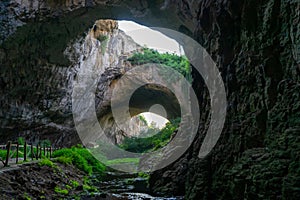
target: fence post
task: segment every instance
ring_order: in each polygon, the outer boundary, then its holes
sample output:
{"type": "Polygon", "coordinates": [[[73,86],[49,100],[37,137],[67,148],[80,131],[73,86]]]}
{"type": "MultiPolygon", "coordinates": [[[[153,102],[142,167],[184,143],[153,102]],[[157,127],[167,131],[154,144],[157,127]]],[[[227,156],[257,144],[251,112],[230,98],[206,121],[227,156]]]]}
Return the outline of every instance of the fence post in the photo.
{"type": "Polygon", "coordinates": [[[52,146],[50,146],[50,158],[52,158],[52,146]]]}
{"type": "Polygon", "coordinates": [[[16,156],[16,165],[18,163],[19,151],[19,142],[17,142],[16,156]]]}
{"type": "Polygon", "coordinates": [[[31,158],[33,161],[34,157],[33,144],[31,144],[31,158]]]}
{"type": "Polygon", "coordinates": [[[5,167],[8,166],[10,152],[11,146],[11,141],[8,141],[6,149],[7,149],[7,153],[6,157],[5,166],[4,164],[5,167]]]}
{"type": "Polygon", "coordinates": [[[40,153],[39,157],[41,160],[42,156],[42,146],[40,144],[40,153]]]}
{"type": "Polygon", "coordinates": [[[38,160],[38,159],[39,155],[38,157],[39,153],[39,144],[37,144],[36,149],[36,160],[38,160]]]}
{"type": "Polygon", "coordinates": [[[44,152],[44,156],[46,156],[46,152],[45,143],[43,147],[44,152]]]}
{"type": "Polygon", "coordinates": [[[25,140],[24,147],[24,161],[26,161],[27,157],[27,142],[25,140]]]}

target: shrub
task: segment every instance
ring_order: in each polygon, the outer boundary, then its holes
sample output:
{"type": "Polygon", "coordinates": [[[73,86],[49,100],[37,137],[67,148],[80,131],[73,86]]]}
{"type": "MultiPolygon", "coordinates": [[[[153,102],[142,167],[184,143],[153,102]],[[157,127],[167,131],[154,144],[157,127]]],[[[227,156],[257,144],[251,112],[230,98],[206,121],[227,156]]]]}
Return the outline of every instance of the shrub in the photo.
{"type": "Polygon", "coordinates": [[[71,148],[66,148],[58,150],[53,153],[53,157],[58,159],[58,161],[63,163],[65,164],[69,164],[71,163],[79,169],[89,174],[93,172],[102,173],[105,171],[105,166],[92,156],[90,152],[87,149],[83,148],[73,147],[71,148]]]}
{"type": "Polygon", "coordinates": [[[59,163],[67,165],[72,164],[72,158],[63,156],[61,156],[57,158],[57,162],[59,162],[59,163]]]}

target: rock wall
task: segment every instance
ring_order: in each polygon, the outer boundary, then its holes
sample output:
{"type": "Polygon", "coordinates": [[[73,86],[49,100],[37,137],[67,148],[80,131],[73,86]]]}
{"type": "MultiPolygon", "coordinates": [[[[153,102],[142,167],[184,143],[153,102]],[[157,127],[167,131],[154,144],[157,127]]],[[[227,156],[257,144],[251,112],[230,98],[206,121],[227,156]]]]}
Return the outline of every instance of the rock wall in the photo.
{"type": "Polygon", "coordinates": [[[187,154],[172,166],[154,174],[149,182],[155,192],[176,192],[185,193],[186,199],[299,199],[299,152],[300,136],[299,122],[300,62],[300,1],[282,1],[278,0],[258,1],[204,1],[181,1],[180,7],[185,13],[185,18],[193,21],[196,25],[194,36],[208,51],[218,65],[227,89],[228,107],[226,122],[221,138],[211,154],[201,161],[197,156],[203,135],[208,126],[209,100],[208,93],[205,89],[198,74],[193,74],[199,82],[194,82],[194,87],[198,92],[198,96],[201,101],[200,105],[202,120],[198,138],[187,154]]]}
{"type": "MultiPolygon", "coordinates": [[[[100,116],[106,113],[105,106],[110,100],[107,93],[111,92],[110,82],[120,76],[125,70],[123,63],[133,52],[138,51],[141,47],[122,31],[118,29],[117,22],[112,20],[100,20],[95,22],[94,26],[82,37],[76,38],[70,42],[62,54],[70,61],[66,67],[62,63],[54,64],[48,61],[50,57],[38,55],[44,53],[44,50],[37,48],[38,44],[34,40],[31,44],[35,46],[37,51],[31,49],[36,56],[26,51],[29,49],[13,49],[18,52],[13,51],[10,45],[17,45],[18,41],[13,41],[13,44],[8,42],[4,44],[4,48],[9,46],[11,51],[3,50],[1,77],[1,132],[1,136],[3,143],[9,138],[14,139],[19,136],[25,137],[28,141],[37,142],[43,139],[49,139],[56,145],[61,145],[68,146],[80,142],[75,130],[72,113],[72,98],[73,86],[78,80],[77,74],[81,72],[85,73],[91,70],[95,72],[95,84],[98,84],[98,89],[96,101],[97,113],[100,116]],[[102,42],[99,38],[100,34],[104,37],[102,42]],[[99,92],[104,90],[105,94],[99,92]],[[19,57],[21,55],[25,57],[19,57]]],[[[32,36],[29,34],[29,42],[32,36]]],[[[28,40],[24,43],[28,45],[28,40]]],[[[84,85],[81,86],[85,90],[84,85]]]]}

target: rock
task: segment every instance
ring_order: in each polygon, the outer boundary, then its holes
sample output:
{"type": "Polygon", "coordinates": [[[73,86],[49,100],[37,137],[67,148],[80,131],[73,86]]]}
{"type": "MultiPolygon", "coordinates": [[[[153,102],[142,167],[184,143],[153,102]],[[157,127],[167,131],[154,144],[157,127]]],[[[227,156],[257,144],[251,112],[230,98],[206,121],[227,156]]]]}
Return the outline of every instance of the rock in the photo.
{"type": "MultiPolygon", "coordinates": [[[[209,94],[199,74],[193,72],[194,81],[193,86],[199,99],[201,112],[199,132],[195,141],[185,155],[172,165],[153,174],[149,184],[153,191],[159,193],[185,193],[187,199],[299,199],[299,136],[297,127],[300,123],[299,108],[299,62],[300,6],[299,1],[288,0],[248,1],[219,0],[215,1],[204,0],[200,1],[175,0],[169,1],[122,1],[121,6],[107,6],[107,4],[117,4],[121,1],[61,1],[56,3],[52,1],[24,1],[15,0],[0,2],[1,67],[1,100],[0,120],[1,141],[23,135],[34,142],[50,136],[56,144],[70,145],[80,139],[74,139],[75,132],[71,114],[70,92],[72,83],[76,78],[76,72],[79,68],[72,65],[83,63],[92,64],[97,51],[91,51],[102,45],[92,34],[78,39],[82,33],[87,32],[92,23],[100,18],[132,19],[148,25],[168,27],[189,34],[204,46],[217,64],[227,89],[228,109],[226,123],[221,137],[217,145],[208,157],[200,160],[196,157],[209,124],[210,108],[209,94]],[[98,4],[102,5],[89,10],[79,8],[98,4]],[[64,57],[64,50],[70,62],[64,57]],[[83,55],[78,63],[79,54],[83,55]],[[82,51],[85,44],[88,48],[82,51]]],[[[98,90],[97,100],[99,116],[104,124],[109,122],[110,117],[108,104],[111,88],[103,83],[111,83],[118,75],[122,74],[121,70],[109,69],[111,63],[118,64],[119,60],[103,51],[106,71],[98,90]]],[[[106,34],[110,37],[111,45],[117,46],[112,55],[120,55],[120,49],[131,49],[132,45],[124,46],[116,40],[111,40],[115,35],[106,34]]],[[[118,37],[126,40],[126,36],[119,32],[118,37]]],[[[108,31],[115,29],[112,23],[108,31]]],[[[112,139],[121,140],[113,135],[112,139]]]]}

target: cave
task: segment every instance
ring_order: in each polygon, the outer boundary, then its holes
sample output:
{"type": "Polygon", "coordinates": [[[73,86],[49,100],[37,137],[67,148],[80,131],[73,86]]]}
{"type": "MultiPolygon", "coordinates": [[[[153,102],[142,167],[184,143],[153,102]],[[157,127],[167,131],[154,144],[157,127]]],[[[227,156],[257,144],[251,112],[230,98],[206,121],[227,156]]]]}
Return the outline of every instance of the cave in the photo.
{"type": "MultiPolygon", "coordinates": [[[[92,50],[104,48],[100,45],[108,38],[101,33],[113,34],[113,30],[117,29],[116,20],[128,20],[155,29],[159,27],[176,31],[191,38],[205,49],[214,62],[225,88],[227,101],[225,123],[217,142],[205,156],[199,157],[203,142],[207,141],[206,134],[210,127],[212,114],[221,115],[225,113],[212,113],[213,101],[218,102],[219,91],[211,92],[206,84],[209,80],[218,85],[218,81],[204,77],[192,66],[192,88],[195,93],[200,112],[194,113],[196,109],[191,109],[191,113],[198,116],[196,133],[187,149],[170,164],[151,172],[148,182],[150,188],[144,192],[154,196],[179,197],[186,199],[300,199],[299,187],[300,107],[299,99],[300,89],[300,55],[299,51],[300,37],[300,3],[296,1],[273,0],[261,1],[229,1],[147,0],[103,0],[51,1],[32,0],[26,1],[9,0],[0,2],[0,94],[0,145],[5,145],[9,141],[17,141],[20,136],[30,143],[36,144],[45,139],[49,140],[57,147],[70,147],[85,140],[92,141],[94,136],[83,138],[78,136],[73,118],[72,89],[74,81],[81,80],[78,71],[86,72],[91,69],[104,73],[96,82],[84,82],[85,90],[78,88],[75,118],[82,119],[87,115],[93,115],[96,123],[105,128],[106,135],[114,131],[109,140],[116,144],[126,136],[112,128],[115,122],[110,98],[113,94],[113,89],[126,69],[109,67],[104,72],[96,58],[103,54],[92,50]],[[93,109],[85,111],[86,107],[80,105],[89,102],[93,109]],[[84,96],[94,92],[94,96],[84,96]],[[88,68],[93,65],[97,68],[88,68]]],[[[165,118],[170,120],[182,115],[179,98],[165,87],[153,84],[141,86],[129,101],[128,119],[148,111],[154,105],[158,104],[163,106],[166,112],[165,118]]],[[[0,167],[1,193],[5,198],[25,198],[21,195],[6,189],[11,183],[5,182],[0,167]]],[[[125,35],[115,35],[114,46],[123,47],[119,40],[130,41],[125,35]]],[[[44,194],[25,188],[20,190],[36,197],[44,194]]],[[[119,63],[119,58],[107,57],[110,63],[119,63]]],[[[198,53],[197,49],[191,49],[183,45],[184,51],[198,53]]],[[[191,120],[186,118],[181,125],[186,127],[191,120]]],[[[145,163],[153,163],[150,157],[144,156],[145,163]]],[[[116,49],[111,48],[113,56],[119,53],[116,49]]],[[[122,104],[124,98],[117,98],[117,103],[122,104]]],[[[120,59],[127,59],[127,55],[123,55],[120,59]]],[[[125,89],[121,96],[127,94],[125,89]]],[[[169,37],[176,37],[170,33],[169,37]]]]}

